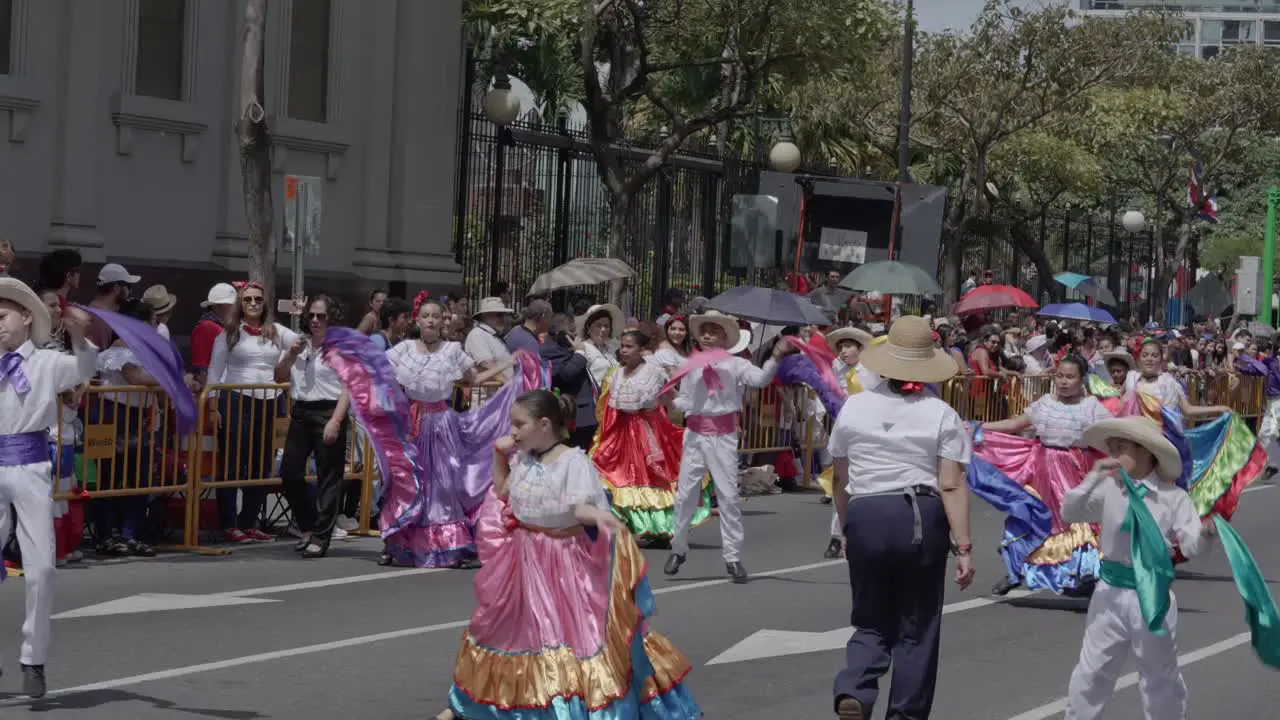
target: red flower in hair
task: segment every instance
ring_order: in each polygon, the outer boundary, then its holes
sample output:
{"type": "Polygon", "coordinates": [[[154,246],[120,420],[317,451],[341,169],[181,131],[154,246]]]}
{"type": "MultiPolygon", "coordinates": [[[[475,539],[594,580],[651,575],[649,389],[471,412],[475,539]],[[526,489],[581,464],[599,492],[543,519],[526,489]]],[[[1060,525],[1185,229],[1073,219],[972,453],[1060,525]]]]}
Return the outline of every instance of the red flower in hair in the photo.
{"type": "Polygon", "coordinates": [[[421,290],[415,297],[413,303],[413,317],[416,318],[422,305],[430,298],[430,294],[428,290],[421,290]]]}

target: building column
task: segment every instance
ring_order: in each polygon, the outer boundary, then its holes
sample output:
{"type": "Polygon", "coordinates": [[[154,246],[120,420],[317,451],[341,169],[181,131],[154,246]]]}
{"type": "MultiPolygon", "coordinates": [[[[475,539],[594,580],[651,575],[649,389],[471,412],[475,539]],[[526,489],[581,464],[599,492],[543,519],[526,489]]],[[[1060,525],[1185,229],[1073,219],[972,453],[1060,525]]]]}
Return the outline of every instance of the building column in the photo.
{"type": "MultiPolygon", "coordinates": [[[[388,166],[375,161],[381,156],[376,143],[371,146],[367,174],[386,173],[386,183],[367,182],[366,213],[374,214],[386,207],[385,234],[365,236],[356,251],[354,265],[363,276],[386,282],[403,282],[413,286],[453,286],[461,284],[461,268],[455,261],[452,246],[458,136],[458,114],[462,73],[462,0],[446,0],[430,3],[402,0],[396,2],[394,63],[390,142],[388,166]],[[386,187],[385,195],[375,195],[376,187],[386,187]]],[[[366,141],[383,130],[374,120],[365,129],[366,141]]],[[[378,224],[366,218],[365,231],[379,231],[378,224]]],[[[374,52],[375,63],[387,61],[374,52]]],[[[381,18],[374,27],[382,29],[381,18]]]]}
{"type": "Polygon", "coordinates": [[[54,182],[48,244],[52,248],[73,248],[79,250],[87,262],[102,262],[106,257],[105,243],[98,228],[97,161],[101,136],[107,132],[109,116],[96,89],[103,84],[102,40],[104,28],[118,27],[121,5],[94,0],[71,0],[65,6],[65,70],[59,79],[57,121],[61,124],[53,178],[54,182]]]}

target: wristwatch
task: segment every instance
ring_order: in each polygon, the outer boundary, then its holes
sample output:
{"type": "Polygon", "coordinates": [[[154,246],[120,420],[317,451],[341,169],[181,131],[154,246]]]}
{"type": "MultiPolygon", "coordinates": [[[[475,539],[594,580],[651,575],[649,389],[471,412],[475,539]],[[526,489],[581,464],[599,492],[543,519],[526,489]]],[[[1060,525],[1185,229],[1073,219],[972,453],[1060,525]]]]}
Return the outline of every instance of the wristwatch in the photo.
{"type": "Polygon", "coordinates": [[[951,547],[951,554],[958,557],[966,557],[970,555],[972,550],[972,545],[970,544],[959,545],[953,543],[951,547]]]}

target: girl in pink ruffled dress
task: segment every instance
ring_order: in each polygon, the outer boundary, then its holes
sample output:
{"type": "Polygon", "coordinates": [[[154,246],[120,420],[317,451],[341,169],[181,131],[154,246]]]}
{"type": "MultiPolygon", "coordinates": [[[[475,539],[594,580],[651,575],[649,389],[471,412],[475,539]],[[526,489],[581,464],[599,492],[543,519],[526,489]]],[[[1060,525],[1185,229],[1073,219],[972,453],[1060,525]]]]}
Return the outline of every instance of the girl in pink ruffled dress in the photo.
{"type": "Polygon", "coordinates": [[[692,720],[702,713],[683,683],[691,664],[664,636],[649,631],[646,620],[656,609],[644,559],[631,535],[611,512],[600,477],[584,451],[566,446],[565,418],[574,411],[549,391],[535,390],[521,395],[510,412],[512,435],[497,441],[494,485],[479,514],[475,537],[482,566],[475,579],[477,606],[458,652],[449,709],[436,718],[536,720],[692,720]]]}

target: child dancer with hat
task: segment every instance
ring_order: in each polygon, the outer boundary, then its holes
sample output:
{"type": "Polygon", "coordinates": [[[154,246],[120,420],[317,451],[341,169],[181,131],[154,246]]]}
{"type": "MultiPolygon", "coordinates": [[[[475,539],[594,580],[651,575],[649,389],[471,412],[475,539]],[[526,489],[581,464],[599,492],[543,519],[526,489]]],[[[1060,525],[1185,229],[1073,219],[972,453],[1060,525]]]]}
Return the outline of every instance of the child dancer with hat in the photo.
{"type": "Polygon", "coordinates": [[[24,694],[37,699],[45,694],[44,666],[49,646],[55,547],[51,468],[47,430],[58,422],[58,394],[88,382],[95,374],[97,349],[85,339],[90,317],[77,307],[69,306],[63,310],[62,325],[71,338],[73,355],[42,348],[50,341],[50,312],[37,295],[20,280],[0,277],[0,528],[10,527],[9,506],[15,507],[17,534],[22,551],[26,590],[26,603],[21,662],[24,694]]]}
{"type": "Polygon", "coordinates": [[[677,574],[688,553],[688,530],[697,509],[704,476],[710,471],[718,500],[723,551],[726,568],[735,583],[746,583],[748,575],[739,557],[744,537],[738,491],[738,415],[742,410],[743,393],[747,387],[763,388],[773,380],[777,370],[777,360],[790,352],[787,341],[776,344],[771,358],[761,368],[724,350],[738,343],[741,331],[735,318],[714,311],[690,318],[691,332],[702,350],[678,369],[663,390],[664,394],[679,384],[679,391],[673,402],[674,407],[685,414],[686,425],[676,500],[676,524],[671,553],[663,570],[668,576],[677,574]]]}
{"type": "Polygon", "coordinates": [[[1102,555],[1100,580],[1091,599],[1082,650],[1070,681],[1066,720],[1091,720],[1103,717],[1118,678],[1132,651],[1137,661],[1144,712],[1147,720],[1180,720],[1186,716],[1187,690],[1178,664],[1176,643],[1177,605],[1171,590],[1173,575],[1170,541],[1176,541],[1184,556],[1191,557],[1203,550],[1216,531],[1212,519],[1202,521],[1188,493],[1175,484],[1183,469],[1179,453],[1153,420],[1137,416],[1103,420],[1085,430],[1085,442],[1110,456],[1099,460],[1083,481],[1064,496],[1061,513],[1065,522],[1101,524],[1100,547],[1102,555]]]}

